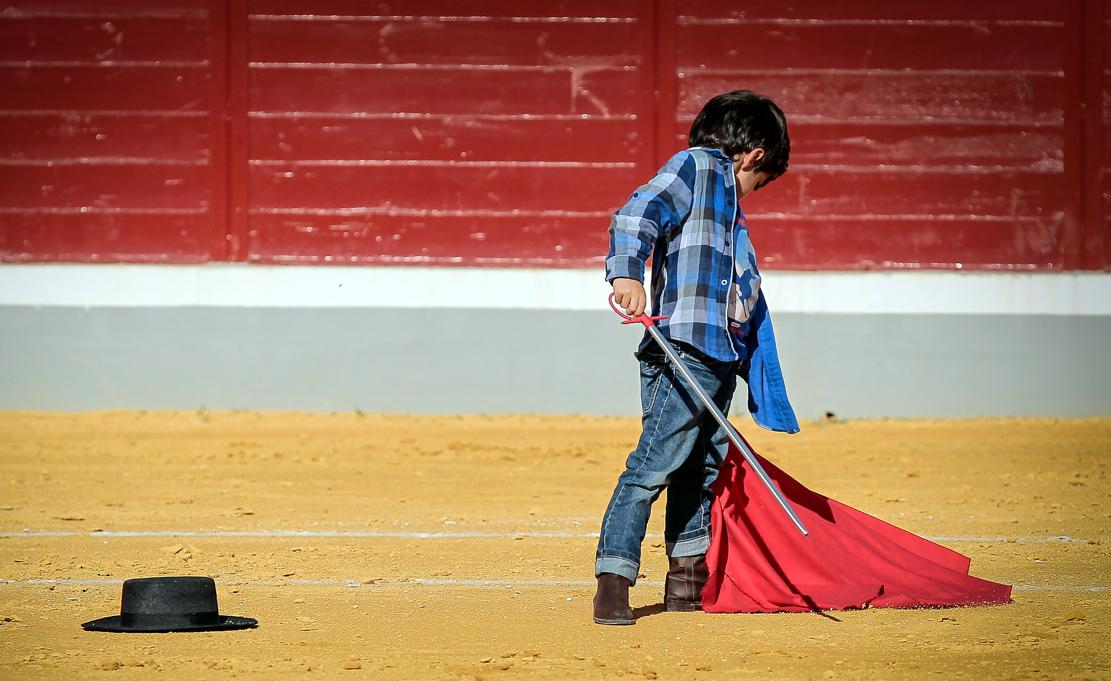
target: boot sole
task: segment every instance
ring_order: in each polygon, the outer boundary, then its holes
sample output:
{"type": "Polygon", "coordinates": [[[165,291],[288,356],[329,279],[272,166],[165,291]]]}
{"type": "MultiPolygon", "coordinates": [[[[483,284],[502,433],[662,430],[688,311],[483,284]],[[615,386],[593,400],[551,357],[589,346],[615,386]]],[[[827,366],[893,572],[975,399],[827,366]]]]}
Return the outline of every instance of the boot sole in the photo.
{"type": "Polygon", "coordinates": [[[593,619],[596,624],[609,625],[633,625],[636,621],[633,619],[605,619],[594,617],[593,619]]]}
{"type": "Polygon", "coordinates": [[[702,611],[702,603],[685,601],[665,601],[665,610],[672,612],[685,612],[702,611]]]}

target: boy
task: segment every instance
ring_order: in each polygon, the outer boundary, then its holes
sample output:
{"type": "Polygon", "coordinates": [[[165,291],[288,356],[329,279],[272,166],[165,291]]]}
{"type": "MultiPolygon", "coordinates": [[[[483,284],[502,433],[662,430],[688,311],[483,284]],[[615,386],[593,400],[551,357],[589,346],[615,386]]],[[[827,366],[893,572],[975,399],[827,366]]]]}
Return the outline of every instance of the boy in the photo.
{"type": "MultiPolygon", "coordinates": [[[[798,432],[798,424],[786,395],[754,253],[739,200],[786,172],[790,147],[784,114],[773,101],[743,89],[711,98],[691,125],[689,148],[676,154],[613,215],[606,271],[618,304],[634,317],[644,313],[648,301],[642,281],[649,254],[655,256],[652,274],[652,314],[668,316],[657,327],[673,344],[687,367],[723,412],[727,414],[739,372],[748,384],[750,412],[760,426],[784,432],[798,432]]],[[[646,333],[637,351],[641,374],[642,434],[618,481],[603,518],[596,556],[597,593],[594,599],[594,621],[600,624],[634,624],[627,591],[635,582],[640,568],[640,551],[653,501],[668,487],[664,536],[670,565],[665,587],[666,610],[699,610],[707,573],[705,554],[710,542],[710,488],[727,453],[728,439],[646,333]]]]}

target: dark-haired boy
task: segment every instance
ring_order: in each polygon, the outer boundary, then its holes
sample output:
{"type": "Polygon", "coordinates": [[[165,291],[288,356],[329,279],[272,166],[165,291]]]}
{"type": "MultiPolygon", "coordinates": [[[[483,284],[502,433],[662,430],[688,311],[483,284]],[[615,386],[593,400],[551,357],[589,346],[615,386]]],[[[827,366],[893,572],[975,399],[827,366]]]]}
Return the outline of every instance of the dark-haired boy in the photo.
{"type": "MultiPolygon", "coordinates": [[[[749,411],[760,426],[783,432],[798,432],[798,425],[785,390],[754,251],[739,200],[785,173],[791,148],[784,115],[773,101],[743,89],[711,98],[691,125],[689,148],[674,155],[649,182],[637,189],[612,219],[605,278],[612,284],[617,302],[631,315],[642,315],[648,302],[643,283],[646,260],[653,254],[652,315],[666,315],[659,328],[715,403],[727,414],[739,372],[748,384],[749,411]]],[[[635,583],[640,568],[640,551],[653,501],[668,487],[664,536],[670,563],[664,592],[667,610],[699,610],[707,572],[705,557],[710,538],[711,486],[728,451],[727,437],[645,333],[636,354],[640,361],[642,432],[611,497],[603,519],[596,556],[597,593],[594,599],[594,621],[601,624],[633,624],[627,589],[635,583]]]]}

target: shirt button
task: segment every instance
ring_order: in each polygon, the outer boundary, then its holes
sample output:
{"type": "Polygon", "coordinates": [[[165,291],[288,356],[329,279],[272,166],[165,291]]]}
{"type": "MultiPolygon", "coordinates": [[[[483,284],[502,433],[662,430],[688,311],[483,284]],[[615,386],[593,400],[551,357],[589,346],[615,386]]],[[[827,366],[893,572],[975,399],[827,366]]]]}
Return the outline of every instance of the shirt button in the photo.
{"type": "Polygon", "coordinates": [[[728,283],[729,282],[725,279],[721,280],[721,286],[726,286],[728,283]]]}

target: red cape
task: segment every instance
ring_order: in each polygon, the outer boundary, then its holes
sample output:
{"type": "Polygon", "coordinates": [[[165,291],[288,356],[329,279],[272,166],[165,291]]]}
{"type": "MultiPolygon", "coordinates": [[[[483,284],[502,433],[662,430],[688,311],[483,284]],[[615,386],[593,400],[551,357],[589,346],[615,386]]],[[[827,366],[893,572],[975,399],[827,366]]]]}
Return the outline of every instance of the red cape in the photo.
{"type": "Polygon", "coordinates": [[[850,609],[866,607],[930,607],[1010,603],[1011,587],[969,576],[969,558],[808,489],[760,456],[756,456],[811,533],[804,538],[738,452],[731,449],[713,486],[711,543],[707,555],[709,577],[703,593],[703,610],[710,612],[791,612],[850,609]]]}

